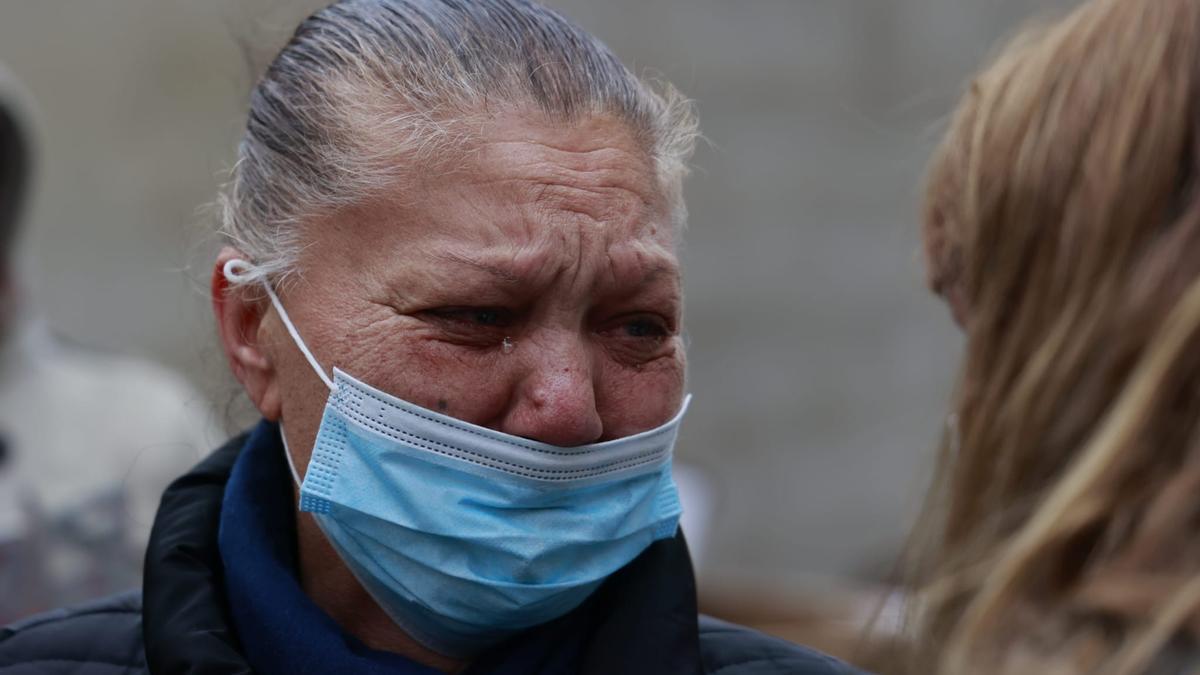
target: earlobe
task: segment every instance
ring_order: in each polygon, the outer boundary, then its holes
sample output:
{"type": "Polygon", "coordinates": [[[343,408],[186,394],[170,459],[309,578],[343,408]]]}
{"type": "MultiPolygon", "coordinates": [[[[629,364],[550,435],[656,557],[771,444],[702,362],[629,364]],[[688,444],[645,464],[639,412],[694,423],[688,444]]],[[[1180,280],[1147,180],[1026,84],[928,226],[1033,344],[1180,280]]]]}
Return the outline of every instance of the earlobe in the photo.
{"type": "Polygon", "coordinates": [[[277,420],[281,413],[276,374],[271,360],[263,347],[260,330],[269,305],[255,289],[233,284],[225,275],[225,266],[228,261],[245,257],[233,247],[224,247],[218,256],[213,269],[211,284],[211,299],[219,337],[231,370],[261,414],[268,420],[277,420]]]}
{"type": "Polygon", "coordinates": [[[926,266],[926,282],[931,291],[945,300],[949,306],[953,318],[960,328],[966,330],[967,308],[962,286],[962,267],[960,246],[953,241],[948,234],[949,228],[945,214],[935,208],[928,213],[923,228],[922,235],[926,266]]]}

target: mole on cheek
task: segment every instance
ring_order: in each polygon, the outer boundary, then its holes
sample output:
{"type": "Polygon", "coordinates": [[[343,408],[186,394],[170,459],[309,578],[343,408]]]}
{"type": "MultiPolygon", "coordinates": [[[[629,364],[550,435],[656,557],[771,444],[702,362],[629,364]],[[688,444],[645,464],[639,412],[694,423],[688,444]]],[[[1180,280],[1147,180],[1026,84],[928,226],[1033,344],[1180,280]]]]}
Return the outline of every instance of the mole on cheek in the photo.
{"type": "Polygon", "coordinates": [[[437,406],[439,411],[446,411],[448,408],[448,401],[444,398],[438,400],[437,406]]]}

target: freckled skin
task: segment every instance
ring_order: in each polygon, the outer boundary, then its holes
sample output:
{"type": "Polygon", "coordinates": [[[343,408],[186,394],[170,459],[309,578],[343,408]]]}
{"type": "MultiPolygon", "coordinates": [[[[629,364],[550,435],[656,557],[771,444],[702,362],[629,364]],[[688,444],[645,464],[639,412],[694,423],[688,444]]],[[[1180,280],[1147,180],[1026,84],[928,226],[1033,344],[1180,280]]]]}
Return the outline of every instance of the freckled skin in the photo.
{"type": "MultiPolygon", "coordinates": [[[[335,367],[398,397],[500,431],[557,445],[572,446],[630,435],[665,423],[681,406],[685,380],[685,356],[681,338],[682,291],[669,210],[651,161],[621,123],[603,116],[556,126],[533,115],[508,114],[492,119],[458,171],[414,177],[392,197],[349,209],[311,226],[298,277],[279,290],[282,301],[315,356],[329,372],[335,367]]],[[[265,418],[281,420],[298,468],[306,467],[328,392],[291,341],[274,311],[262,302],[224,293],[225,285],[214,274],[214,303],[232,368],[265,418]]],[[[446,671],[461,666],[418,646],[390,621],[350,575],[307,514],[299,515],[298,528],[302,580],[307,593],[347,630],[375,648],[396,651],[446,671]]],[[[217,270],[238,252],[227,248],[217,260],[217,270]]]]}

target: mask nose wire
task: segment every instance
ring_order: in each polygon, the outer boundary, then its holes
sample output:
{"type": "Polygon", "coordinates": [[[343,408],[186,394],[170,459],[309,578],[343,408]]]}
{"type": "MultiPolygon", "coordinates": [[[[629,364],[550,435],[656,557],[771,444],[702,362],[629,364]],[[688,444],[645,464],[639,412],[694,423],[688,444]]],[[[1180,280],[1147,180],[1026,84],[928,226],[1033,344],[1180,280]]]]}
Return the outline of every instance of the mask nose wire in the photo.
{"type": "MultiPolygon", "coordinates": [[[[333,392],[337,391],[338,387],[325,372],[305,343],[270,284],[264,280],[263,285],[273,305],[295,344],[324,384],[333,392]]],[[[239,259],[233,259],[226,262],[223,268],[223,273],[226,279],[232,283],[239,283],[249,280],[252,265],[246,261],[239,259]]]]}

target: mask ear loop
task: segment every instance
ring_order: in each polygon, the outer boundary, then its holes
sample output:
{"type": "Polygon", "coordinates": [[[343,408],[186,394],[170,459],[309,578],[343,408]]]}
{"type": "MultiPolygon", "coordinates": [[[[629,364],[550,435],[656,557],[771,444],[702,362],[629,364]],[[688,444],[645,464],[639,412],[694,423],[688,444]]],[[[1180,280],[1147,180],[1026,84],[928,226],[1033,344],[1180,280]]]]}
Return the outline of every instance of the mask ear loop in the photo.
{"type": "MultiPolygon", "coordinates": [[[[263,286],[293,341],[321,380],[331,391],[336,392],[339,388],[329,377],[306,345],[275,292],[269,283],[264,280],[263,286]]],[[[249,281],[251,264],[246,261],[238,259],[231,259],[223,266],[223,273],[227,280],[234,284],[249,281]]]]}
{"type": "Polygon", "coordinates": [[[295,483],[298,487],[302,486],[303,481],[300,476],[297,470],[289,448],[286,436],[284,432],[282,420],[280,423],[280,435],[284,449],[284,452],[288,467],[295,483]]]}
{"type": "MultiPolygon", "coordinates": [[[[331,391],[336,392],[339,388],[326,374],[309,349],[297,330],[272,287],[264,280],[263,285],[273,305],[280,317],[293,341],[322,381],[331,391]]],[[[252,281],[250,271],[253,267],[249,262],[239,259],[231,259],[223,267],[223,274],[230,283],[239,283],[252,281]]],[[[302,485],[302,480],[297,470],[288,445],[281,419],[280,424],[280,434],[284,448],[285,457],[291,474],[296,485],[302,485]]]]}

